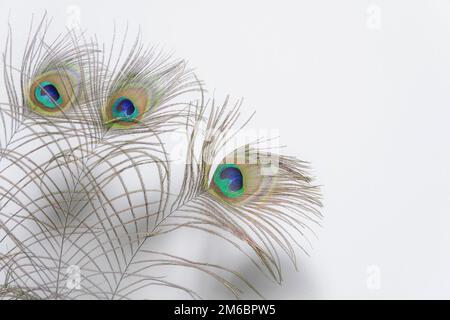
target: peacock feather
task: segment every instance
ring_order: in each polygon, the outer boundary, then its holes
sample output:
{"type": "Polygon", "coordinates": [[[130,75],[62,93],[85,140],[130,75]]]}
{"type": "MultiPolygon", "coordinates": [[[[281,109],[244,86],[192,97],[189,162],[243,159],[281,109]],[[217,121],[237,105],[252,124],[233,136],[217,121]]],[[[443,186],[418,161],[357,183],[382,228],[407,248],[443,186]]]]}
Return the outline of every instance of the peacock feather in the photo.
{"type": "Polygon", "coordinates": [[[114,31],[109,47],[83,32],[67,31],[51,40],[48,35],[50,25],[45,15],[37,24],[32,23],[23,54],[13,53],[12,30],[9,26],[3,56],[3,86],[7,100],[0,103],[0,275],[1,279],[0,296],[5,299],[114,299],[159,298],[164,291],[169,296],[182,292],[192,298],[209,298],[208,292],[199,292],[193,282],[214,281],[236,298],[249,291],[261,296],[255,283],[250,282],[230,260],[243,255],[260,274],[282,283],[282,255],[297,264],[296,251],[307,251],[308,239],[321,219],[320,188],[313,183],[308,164],[293,157],[280,155],[264,147],[260,139],[226,151],[228,142],[239,134],[250,119],[241,117],[242,101],[233,102],[228,97],[222,104],[207,98],[202,83],[184,61],[175,59],[156,48],[143,46],[140,34],[130,42],[127,32],[120,40],[114,31]],[[191,258],[200,250],[211,252],[210,259],[198,260],[191,258]],[[180,156],[173,144],[173,136],[182,152],[180,156]],[[216,259],[218,249],[222,259],[216,259]]]}

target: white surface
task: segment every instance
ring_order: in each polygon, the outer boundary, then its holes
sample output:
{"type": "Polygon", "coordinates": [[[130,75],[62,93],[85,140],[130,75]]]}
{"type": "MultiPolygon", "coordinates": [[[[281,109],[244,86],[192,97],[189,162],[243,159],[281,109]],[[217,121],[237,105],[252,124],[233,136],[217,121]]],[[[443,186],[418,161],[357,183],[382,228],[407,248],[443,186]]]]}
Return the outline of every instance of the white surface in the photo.
{"type": "Polygon", "coordinates": [[[448,139],[450,135],[450,1],[386,1],[193,1],[80,1],[0,1],[0,34],[4,38],[8,14],[18,42],[25,37],[32,12],[40,16],[45,8],[54,20],[52,28],[63,28],[73,14],[72,5],[80,9],[81,26],[108,43],[114,21],[121,27],[128,21],[134,30],[140,25],[147,42],[161,45],[189,61],[210,90],[216,89],[216,97],[223,97],[227,92],[236,97],[245,97],[245,109],[258,111],[252,125],[256,128],[280,130],[282,144],[288,145],[284,152],[312,162],[319,183],[323,185],[325,221],[311,257],[304,259],[300,273],[287,273],[285,287],[272,292],[268,297],[293,298],[450,298],[450,180],[448,139]],[[367,271],[380,270],[380,288],[373,291],[372,279],[367,271]]]}

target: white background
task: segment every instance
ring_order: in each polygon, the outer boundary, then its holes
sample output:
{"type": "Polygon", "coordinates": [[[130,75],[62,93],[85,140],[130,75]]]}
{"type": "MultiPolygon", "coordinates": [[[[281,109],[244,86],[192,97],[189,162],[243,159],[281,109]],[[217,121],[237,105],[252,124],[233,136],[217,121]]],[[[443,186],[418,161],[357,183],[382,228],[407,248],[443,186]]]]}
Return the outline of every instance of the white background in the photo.
{"type": "Polygon", "coordinates": [[[245,96],[245,110],[257,112],[252,124],[256,128],[279,130],[285,153],[311,162],[319,183],[323,185],[325,221],[310,257],[302,257],[299,273],[286,268],[285,286],[266,295],[273,298],[450,298],[450,155],[448,143],[450,135],[450,1],[422,0],[358,1],[354,0],[266,1],[92,1],[17,1],[0,0],[0,31],[3,43],[9,15],[16,42],[25,39],[32,12],[40,17],[45,9],[53,19],[52,28],[64,28],[79,11],[80,25],[106,42],[111,38],[113,22],[122,27],[127,21],[135,31],[140,25],[146,42],[162,45],[187,60],[218,98],[228,93],[237,98],[245,96]]]}

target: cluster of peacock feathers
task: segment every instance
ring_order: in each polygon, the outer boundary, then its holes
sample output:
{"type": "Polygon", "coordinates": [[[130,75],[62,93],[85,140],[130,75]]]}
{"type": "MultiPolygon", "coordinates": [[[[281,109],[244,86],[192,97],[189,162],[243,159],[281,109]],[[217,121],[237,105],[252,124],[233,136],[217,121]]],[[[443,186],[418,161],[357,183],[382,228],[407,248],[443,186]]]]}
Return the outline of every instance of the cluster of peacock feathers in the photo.
{"type": "Polygon", "coordinates": [[[32,26],[23,52],[13,52],[12,30],[8,29],[2,59],[4,97],[0,104],[0,297],[4,299],[132,299],[169,297],[181,293],[193,298],[210,298],[208,291],[200,292],[198,283],[215,283],[236,298],[249,291],[259,294],[258,285],[248,280],[235,262],[244,257],[254,269],[277,282],[282,282],[281,262],[285,256],[296,264],[296,251],[307,251],[308,235],[314,235],[313,226],[320,223],[320,189],[312,183],[307,163],[288,156],[278,155],[262,147],[259,139],[223,153],[227,145],[248,122],[240,116],[241,102],[232,103],[228,98],[222,105],[207,97],[203,85],[183,61],[179,61],[157,49],[144,47],[139,36],[131,42],[115,36],[110,46],[99,44],[97,38],[78,31],[67,31],[53,39],[48,36],[49,24],[45,17],[32,26]],[[196,258],[199,252],[207,252],[200,258],[196,258]]]}

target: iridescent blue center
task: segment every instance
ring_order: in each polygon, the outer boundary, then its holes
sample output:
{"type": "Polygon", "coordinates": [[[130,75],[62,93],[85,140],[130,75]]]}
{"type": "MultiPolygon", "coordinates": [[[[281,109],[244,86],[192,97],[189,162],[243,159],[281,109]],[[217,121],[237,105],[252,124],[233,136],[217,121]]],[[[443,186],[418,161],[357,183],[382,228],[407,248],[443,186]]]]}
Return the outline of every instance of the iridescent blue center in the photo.
{"type": "Polygon", "coordinates": [[[138,115],[138,110],[135,106],[133,102],[129,99],[125,97],[119,97],[115,102],[113,106],[112,114],[113,118],[118,119],[122,121],[126,121],[131,122],[135,120],[138,115]]]}
{"type": "Polygon", "coordinates": [[[35,93],[35,97],[37,101],[44,105],[46,107],[54,109],[55,108],[62,103],[62,98],[57,88],[53,83],[46,81],[40,84],[40,85],[36,87],[35,93]]]}
{"type": "Polygon", "coordinates": [[[238,198],[244,194],[244,181],[243,174],[240,168],[235,164],[221,164],[216,170],[213,177],[215,185],[221,192],[225,196],[231,198],[238,198]]]}
{"type": "Polygon", "coordinates": [[[228,187],[230,191],[237,191],[241,189],[243,185],[243,179],[241,171],[237,168],[233,167],[229,167],[224,169],[220,175],[221,180],[222,179],[227,179],[230,181],[228,187]]]}

